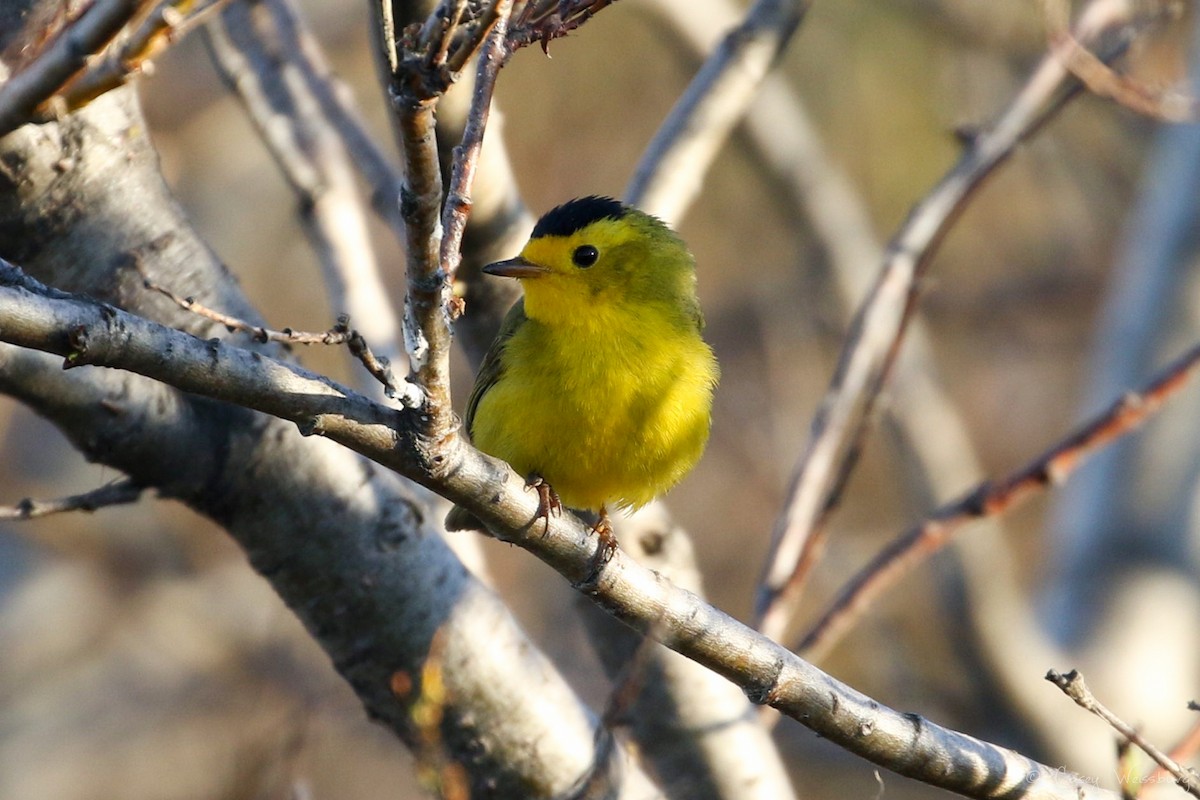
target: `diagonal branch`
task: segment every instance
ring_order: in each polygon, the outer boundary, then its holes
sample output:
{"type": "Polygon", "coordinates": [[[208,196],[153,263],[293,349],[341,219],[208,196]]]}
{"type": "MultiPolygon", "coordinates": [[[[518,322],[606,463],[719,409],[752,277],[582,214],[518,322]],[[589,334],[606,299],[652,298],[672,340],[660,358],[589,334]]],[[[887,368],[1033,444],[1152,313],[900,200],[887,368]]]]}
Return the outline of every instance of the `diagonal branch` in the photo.
{"type": "Polygon", "coordinates": [[[1062,483],[1093,453],[1134,430],[1159,411],[1170,397],[1183,388],[1200,366],[1200,345],[1196,345],[1138,391],[1126,394],[1105,411],[1025,466],[995,482],[984,482],[957,500],[934,512],[925,521],[896,538],[883,549],[847,583],[797,647],[797,652],[812,660],[821,660],[853,625],[871,603],[932,553],[945,546],[962,527],[970,522],[999,514],[1025,501],[1038,492],[1062,483]]]}
{"type": "Polygon", "coordinates": [[[707,169],[756,95],[757,89],[778,60],[808,9],[808,0],[759,0],[740,24],[729,31],[681,96],[645,151],[625,192],[627,201],[669,221],[678,217],[691,203],[700,189],[707,169]]]}
{"type": "Polygon", "coordinates": [[[145,288],[166,296],[182,308],[223,325],[229,332],[240,331],[248,334],[258,343],[274,342],[305,345],[346,345],[349,351],[383,387],[386,396],[395,397],[397,386],[388,361],[377,356],[359,331],[350,327],[348,316],[342,315],[333,328],[320,332],[297,331],[292,329],[276,330],[232,316],[200,304],[193,298],[181,296],[147,278],[144,282],[145,288]]]}
{"type": "Polygon", "coordinates": [[[512,53],[508,40],[508,21],[512,11],[512,0],[503,0],[496,6],[497,18],[479,53],[474,90],[461,144],[455,148],[450,180],[442,218],[443,238],[441,244],[441,261],[452,281],[456,275],[462,256],[461,252],[463,238],[472,206],[471,191],[490,113],[496,84],[500,70],[512,53]]]}
{"type": "MultiPolygon", "coordinates": [[[[341,137],[334,131],[299,60],[294,18],[283,1],[259,2],[232,4],[205,29],[205,40],[224,81],[236,95],[299,202],[300,223],[319,260],[333,313],[350,315],[361,341],[372,341],[376,353],[389,363],[398,361],[402,352],[398,343],[400,325],[386,289],[370,239],[366,218],[341,137]]],[[[395,387],[385,382],[390,397],[395,387]]]]}
{"type": "Polygon", "coordinates": [[[0,337],[11,343],[65,356],[69,366],[97,365],[129,370],[196,394],[248,407],[295,422],[303,434],[327,437],[434,490],[466,508],[491,529],[540,558],[615,617],[738,684],[753,701],[770,705],[845,748],[901,774],[972,797],[993,798],[1014,796],[1097,799],[1115,797],[1084,779],[1041,765],[1020,754],[938,726],[915,715],[895,712],[842,684],[769,639],[705,603],[617,550],[608,562],[596,559],[600,545],[589,526],[570,514],[554,518],[544,528],[537,515],[537,499],[526,492],[524,479],[454,437],[435,443],[423,435],[419,411],[392,411],[304,369],[215,341],[207,342],[105,305],[52,292],[5,263],[0,268],[0,337]]]}
{"type": "MultiPolygon", "coordinates": [[[[77,109],[104,93],[119,86],[140,72],[149,73],[152,68],[152,60],[198,25],[208,16],[226,4],[229,0],[161,0],[157,6],[140,20],[139,24],[116,44],[107,48],[100,58],[89,61],[85,70],[63,87],[60,97],[67,110],[77,109]]],[[[44,118],[48,118],[48,103],[42,103],[38,110],[44,118]]]]}
{"type": "MultiPolygon", "coordinates": [[[[946,231],[982,182],[1011,155],[1015,147],[1038,131],[1080,89],[1070,73],[1055,56],[1047,56],[996,124],[972,137],[957,163],[916,207],[891,241],[876,282],[854,318],[829,389],[812,423],[808,441],[792,477],[785,508],[776,522],[756,604],[756,616],[763,631],[778,636],[786,627],[802,589],[802,575],[796,568],[812,561],[823,540],[825,519],[836,504],[864,443],[878,394],[887,379],[912,316],[922,278],[946,231]]],[[[1098,0],[1089,5],[1077,27],[1077,36],[1084,41],[1095,41],[1129,24],[1130,12],[1126,0],[1098,0]]]]}
{"type": "Polygon", "coordinates": [[[1171,774],[1182,789],[1195,797],[1200,798],[1200,777],[1192,770],[1185,769],[1157,747],[1147,740],[1134,728],[1122,720],[1095,697],[1088,687],[1082,675],[1074,669],[1063,675],[1051,669],[1045,677],[1059,688],[1079,706],[1104,720],[1127,741],[1141,749],[1155,761],[1162,769],[1171,774]]]}
{"type": "MultiPolygon", "coordinates": [[[[372,716],[413,746],[415,732],[408,699],[394,694],[395,674],[418,675],[435,631],[445,643],[444,679],[448,694],[441,729],[446,750],[469,773],[473,796],[556,797],[594,762],[593,717],[555,668],[522,632],[500,600],[466,572],[438,533],[437,514],[409,482],[326,440],[298,435],[298,426],[115,370],[61,370],[61,360],[20,347],[0,346],[0,390],[52,420],[82,454],[185,503],[225,528],[321,645],[372,716]]],[[[0,252],[17,255],[46,281],[128,308],[207,339],[224,335],[222,326],[185,312],[141,284],[144,271],[213,307],[252,321],[261,319],[228,271],[200,240],[166,189],[130,88],[108,93],[75,114],[63,126],[27,127],[0,141],[7,168],[0,193],[0,252]],[[66,152],[75,163],[65,171],[54,169],[66,152]]],[[[654,797],[637,765],[625,765],[615,797],[654,797]]],[[[280,346],[242,341],[241,354],[284,353],[280,346]]],[[[174,360],[169,342],[159,342],[143,355],[161,362],[174,360]]],[[[392,421],[416,418],[379,407],[379,414],[392,421]]],[[[299,393],[319,400],[320,386],[301,384],[299,393]]]]}
{"type": "Polygon", "coordinates": [[[97,489],[84,493],[51,500],[35,500],[27,497],[13,506],[0,507],[0,520],[23,520],[34,519],[58,513],[81,511],[91,512],[109,506],[136,503],[140,498],[145,488],[128,479],[120,479],[109,483],[97,489]]]}
{"type": "Polygon", "coordinates": [[[108,42],[148,4],[150,0],[97,0],[77,19],[71,22],[45,49],[38,57],[6,81],[0,89],[0,137],[31,120],[36,108],[60,91],[69,80],[87,65],[89,59],[101,51],[108,42]]]}
{"type": "Polygon", "coordinates": [[[371,187],[370,200],[372,209],[393,231],[399,240],[403,239],[404,226],[400,217],[398,201],[402,179],[398,170],[369,132],[355,104],[350,88],[334,74],[320,45],[295,6],[294,0],[266,0],[294,64],[302,73],[328,124],[333,127],[362,178],[371,187]]]}

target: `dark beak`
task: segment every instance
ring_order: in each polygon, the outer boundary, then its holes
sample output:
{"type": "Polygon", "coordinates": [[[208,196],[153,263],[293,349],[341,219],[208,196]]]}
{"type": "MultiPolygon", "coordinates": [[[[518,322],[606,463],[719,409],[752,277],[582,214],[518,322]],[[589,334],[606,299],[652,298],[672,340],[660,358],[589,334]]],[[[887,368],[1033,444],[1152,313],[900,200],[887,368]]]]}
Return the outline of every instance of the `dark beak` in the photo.
{"type": "Polygon", "coordinates": [[[538,278],[552,271],[545,267],[534,264],[519,256],[510,259],[489,264],[482,268],[483,272],[491,275],[521,279],[530,278],[538,278]]]}

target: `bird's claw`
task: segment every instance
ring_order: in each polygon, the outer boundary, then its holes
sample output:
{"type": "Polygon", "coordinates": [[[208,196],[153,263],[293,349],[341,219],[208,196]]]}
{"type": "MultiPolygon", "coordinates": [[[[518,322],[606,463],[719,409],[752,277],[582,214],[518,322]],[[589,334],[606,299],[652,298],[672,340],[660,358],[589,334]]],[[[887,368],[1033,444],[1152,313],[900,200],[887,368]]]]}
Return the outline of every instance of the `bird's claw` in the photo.
{"type": "Polygon", "coordinates": [[[560,516],[563,505],[557,493],[549,483],[540,475],[532,472],[526,479],[525,488],[536,491],[539,498],[539,506],[534,520],[541,519],[544,524],[543,536],[548,532],[550,515],[560,516]]]}
{"type": "Polygon", "coordinates": [[[600,548],[596,556],[600,564],[607,564],[612,558],[618,547],[618,541],[606,509],[601,508],[597,522],[593,525],[592,530],[598,537],[600,541],[600,548]]]}

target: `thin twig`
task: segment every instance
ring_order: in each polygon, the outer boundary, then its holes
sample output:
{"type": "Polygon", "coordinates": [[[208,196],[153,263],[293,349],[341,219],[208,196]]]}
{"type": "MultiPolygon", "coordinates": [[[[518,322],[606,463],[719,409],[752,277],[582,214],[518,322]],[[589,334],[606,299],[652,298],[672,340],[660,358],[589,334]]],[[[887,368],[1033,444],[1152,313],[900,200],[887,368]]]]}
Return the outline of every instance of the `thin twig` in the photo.
{"type": "Polygon", "coordinates": [[[669,221],[674,220],[693,200],[702,185],[704,175],[735,124],[742,118],[763,80],[776,63],[808,9],[808,0],[758,0],[741,23],[728,32],[683,93],[645,151],[625,192],[627,201],[669,221]]]}
{"type": "Polygon", "coordinates": [[[472,206],[471,193],[498,76],[511,53],[507,43],[507,27],[512,8],[512,0],[502,0],[496,7],[496,16],[486,40],[479,53],[474,91],[461,143],[454,151],[453,165],[442,215],[443,238],[441,245],[441,260],[452,281],[461,261],[461,244],[472,206]]]}
{"type": "Polygon", "coordinates": [[[934,512],[923,522],[893,540],[849,581],[797,647],[797,652],[806,658],[819,661],[850,628],[872,601],[920,562],[949,542],[953,535],[969,522],[1004,512],[1046,488],[1060,484],[1094,452],[1135,429],[1162,408],[1166,401],[1183,387],[1200,366],[1200,345],[1196,345],[1162,371],[1138,392],[1126,394],[1105,411],[1026,465],[997,482],[984,482],[957,500],[934,512]]]}
{"type": "Polygon", "coordinates": [[[1079,706],[1101,718],[1124,738],[1141,749],[1175,778],[1178,785],[1191,795],[1200,798],[1200,779],[1195,772],[1183,767],[1148,741],[1135,729],[1123,721],[1096,698],[1087,686],[1083,676],[1076,670],[1072,670],[1064,675],[1050,669],[1044,677],[1059,688],[1079,706]]]}
{"type": "MultiPolygon", "coordinates": [[[[1043,0],[1052,51],[1062,62],[1092,93],[1109,99],[1135,112],[1161,121],[1174,122],[1194,122],[1200,110],[1200,101],[1185,92],[1154,87],[1117,72],[1078,40],[1068,28],[1069,4],[1066,0],[1043,0]]],[[[1163,6],[1159,14],[1178,16],[1179,7],[1168,3],[1163,6]]]]}
{"type": "Polygon", "coordinates": [[[567,35],[616,0],[529,0],[514,17],[508,36],[508,46],[514,51],[539,41],[544,52],[548,53],[549,42],[567,35]]]}
{"type": "Polygon", "coordinates": [[[0,137],[33,119],[36,108],[53,96],[119,33],[121,29],[149,5],[148,0],[97,0],[79,18],[69,23],[53,41],[35,59],[0,86],[0,137]]]}
{"type": "Polygon", "coordinates": [[[135,503],[139,500],[144,488],[127,479],[121,479],[86,493],[50,500],[23,499],[14,506],[0,506],[0,520],[30,520],[58,513],[77,511],[93,512],[98,509],[110,506],[135,503]]]}
{"type": "MultiPolygon", "coordinates": [[[[946,231],[984,179],[1006,160],[1016,146],[1039,130],[1079,90],[1070,73],[1055,57],[1047,55],[1003,116],[990,128],[972,137],[958,162],[916,207],[890,244],[878,278],[853,321],[828,392],[812,422],[808,443],[794,472],[784,509],[776,522],[756,604],[759,628],[776,637],[786,628],[803,586],[796,565],[810,562],[823,543],[824,521],[837,503],[863,445],[878,395],[890,372],[912,316],[922,278],[946,231]]],[[[1090,41],[1130,19],[1126,0],[1095,0],[1084,13],[1076,34],[1083,41],[1090,41]]]]}
{"type": "MultiPolygon", "coordinates": [[[[1171,749],[1168,755],[1174,762],[1183,762],[1195,756],[1200,750],[1200,717],[1171,749]]],[[[1144,785],[1154,785],[1160,782],[1170,773],[1163,766],[1159,765],[1148,776],[1139,782],[1144,785]]],[[[1194,701],[1189,701],[1188,706],[1189,710],[1200,711],[1200,706],[1194,701]]]]}
{"type": "MultiPolygon", "coordinates": [[[[61,97],[67,110],[77,109],[104,93],[122,84],[140,72],[150,73],[153,59],[179,40],[229,0],[164,0],[147,14],[130,34],[106,49],[102,57],[89,61],[83,72],[69,82],[54,99],[61,97]]],[[[36,111],[45,119],[51,112],[48,103],[42,103],[36,111]]]]}
{"type": "Polygon", "coordinates": [[[333,130],[298,61],[299,43],[285,2],[260,2],[230,6],[206,30],[206,42],[223,79],[232,88],[287,181],[299,198],[300,223],[320,262],[332,309],[361,322],[363,337],[375,343],[384,362],[400,358],[399,323],[378,268],[359,194],[341,137],[333,130]],[[268,13],[256,14],[252,6],[258,5],[268,13]]]}
{"type": "Polygon", "coordinates": [[[400,173],[369,131],[356,106],[351,89],[335,75],[319,43],[308,27],[292,0],[268,0],[286,49],[307,80],[309,88],[318,101],[325,119],[339,134],[348,154],[365,182],[371,187],[371,205],[376,214],[392,229],[398,239],[402,240],[404,228],[399,212],[398,200],[403,179],[400,173]]]}
{"type": "Polygon", "coordinates": [[[322,332],[304,332],[286,328],[278,330],[260,326],[204,306],[191,297],[183,297],[144,276],[143,284],[146,289],[162,294],[184,309],[225,326],[231,332],[241,332],[249,334],[256,342],[265,343],[270,341],[298,345],[346,345],[350,353],[357,358],[374,378],[382,385],[388,397],[395,397],[399,390],[388,360],[377,358],[359,331],[350,327],[350,317],[342,314],[333,328],[322,332]]]}

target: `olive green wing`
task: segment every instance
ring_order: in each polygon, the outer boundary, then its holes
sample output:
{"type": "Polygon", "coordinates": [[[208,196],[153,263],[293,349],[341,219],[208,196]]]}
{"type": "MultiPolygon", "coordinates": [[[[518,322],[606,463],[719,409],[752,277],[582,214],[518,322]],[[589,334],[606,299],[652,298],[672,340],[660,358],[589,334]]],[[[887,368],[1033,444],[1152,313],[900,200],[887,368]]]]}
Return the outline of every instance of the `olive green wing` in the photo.
{"type": "Polygon", "coordinates": [[[503,355],[508,342],[520,327],[528,321],[524,311],[523,299],[519,299],[507,313],[496,336],[485,355],[476,377],[475,383],[467,403],[464,421],[468,433],[473,433],[473,425],[478,406],[484,396],[498,381],[503,373],[503,355]]]}
{"type": "MultiPolygon", "coordinates": [[[[503,355],[508,342],[516,332],[527,321],[522,299],[516,302],[506,315],[496,336],[485,355],[477,374],[475,383],[469,398],[465,412],[464,423],[468,433],[472,433],[474,420],[479,404],[488,391],[498,382],[503,373],[503,355]]],[[[461,507],[455,506],[446,517],[445,526],[448,531],[469,530],[485,530],[484,526],[471,514],[461,507]]]]}

